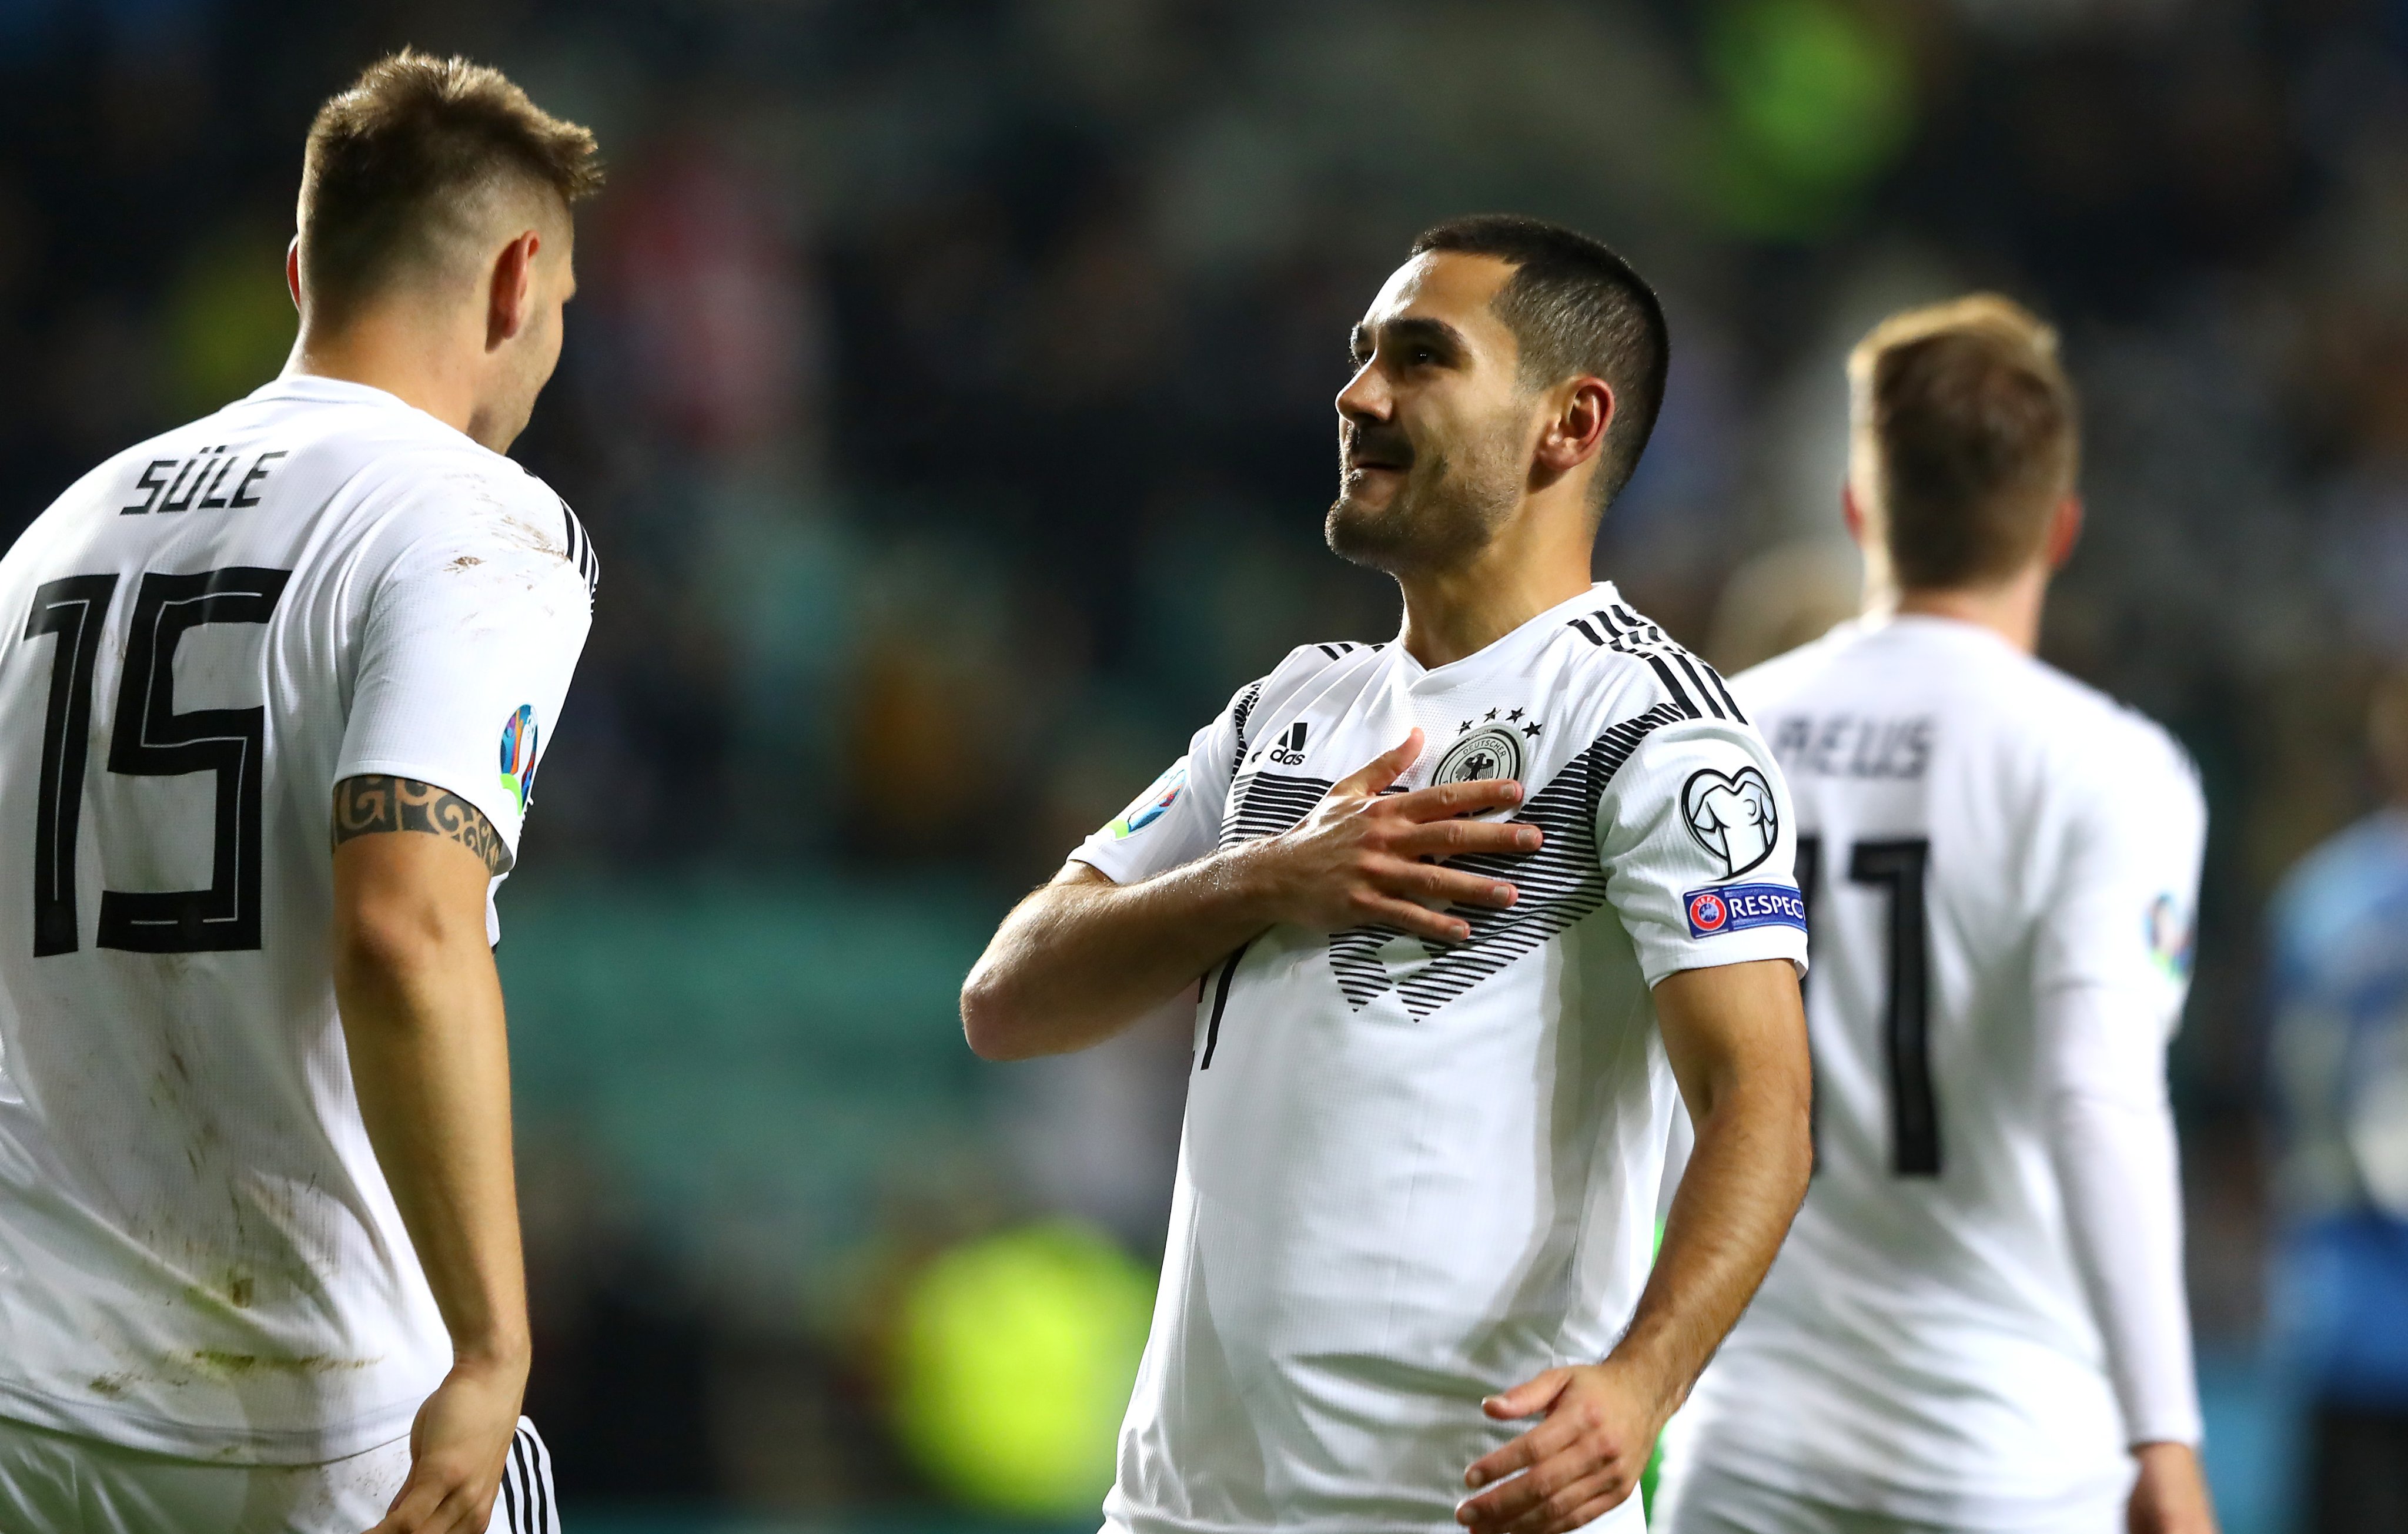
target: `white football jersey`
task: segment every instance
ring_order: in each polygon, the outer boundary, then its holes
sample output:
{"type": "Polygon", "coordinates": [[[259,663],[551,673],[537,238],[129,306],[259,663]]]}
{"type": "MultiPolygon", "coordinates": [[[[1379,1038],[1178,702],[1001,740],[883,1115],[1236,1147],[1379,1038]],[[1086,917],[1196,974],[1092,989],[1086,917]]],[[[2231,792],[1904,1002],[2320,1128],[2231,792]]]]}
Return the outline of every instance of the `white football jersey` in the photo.
{"type": "Polygon", "coordinates": [[[2035,1060],[2035,998],[2068,983],[2113,985],[2134,1025],[2172,1033],[2187,987],[2189,933],[2204,835],[2204,806],[2187,758],[2164,730],[1974,625],[1914,615],[1853,624],[1732,681],[1779,757],[1796,804],[1799,880],[1811,915],[1814,967],[1806,996],[1814,1051],[1817,1168],[1805,1203],[1765,1283],[1683,1412],[1686,1453],[1722,1472],[1850,1508],[1959,1527],[2067,1527],[2051,1511],[2095,1508],[2130,1479],[2127,1442],[2100,1335],[2071,1245],[2035,1060]]]}
{"type": "Polygon", "coordinates": [[[358,384],[299,376],[116,456],[71,486],[0,560],[0,1415],[139,1450],[245,1463],[309,1463],[351,1455],[399,1436],[452,1361],[449,1341],[356,1107],[331,980],[331,791],[342,778],[378,772],[429,781],[476,805],[515,853],[527,796],[588,628],[594,559],[574,517],[538,479],[390,394],[358,384]]]}
{"type": "MultiPolygon", "coordinates": [[[[1480,1400],[1554,1366],[1601,1359],[1627,1322],[1651,1262],[1656,1194],[1672,1089],[1649,988],[1681,968],[1805,955],[1785,796],[1770,755],[1715,676],[1600,585],[1461,661],[1426,670],[1399,646],[1307,645],[1239,695],[1161,781],[1074,855],[1122,883],[1151,877],[1237,842],[1289,830],[1340,781],[1422,727],[1430,744],[1398,787],[1501,776],[1527,787],[1516,818],[1545,830],[1540,852],[1457,860],[1519,887],[1511,910],[1458,909],[1471,938],[1435,948],[1388,927],[1320,933],[1274,925],[1204,976],[1168,1247],[1151,1337],[1125,1426],[1109,1525],[1139,1534],[1272,1528],[1366,1532],[1452,1529],[1465,1468],[1528,1426],[1488,1421],[1480,1400]]],[[[1597,1527],[1639,1528],[1635,1497],[1597,1527]]]]}

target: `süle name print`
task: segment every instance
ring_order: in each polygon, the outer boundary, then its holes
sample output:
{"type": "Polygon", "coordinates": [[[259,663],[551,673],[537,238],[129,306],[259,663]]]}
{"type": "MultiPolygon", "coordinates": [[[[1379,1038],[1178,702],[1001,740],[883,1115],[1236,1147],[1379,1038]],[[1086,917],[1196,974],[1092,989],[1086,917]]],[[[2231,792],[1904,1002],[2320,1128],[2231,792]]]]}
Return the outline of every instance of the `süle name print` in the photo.
{"type": "Polygon", "coordinates": [[[120,508],[120,515],[180,512],[197,508],[203,509],[250,507],[259,503],[256,486],[272,472],[274,463],[289,455],[283,451],[228,452],[224,445],[206,448],[182,459],[154,459],[148,464],[133,487],[143,498],[120,508]]]}

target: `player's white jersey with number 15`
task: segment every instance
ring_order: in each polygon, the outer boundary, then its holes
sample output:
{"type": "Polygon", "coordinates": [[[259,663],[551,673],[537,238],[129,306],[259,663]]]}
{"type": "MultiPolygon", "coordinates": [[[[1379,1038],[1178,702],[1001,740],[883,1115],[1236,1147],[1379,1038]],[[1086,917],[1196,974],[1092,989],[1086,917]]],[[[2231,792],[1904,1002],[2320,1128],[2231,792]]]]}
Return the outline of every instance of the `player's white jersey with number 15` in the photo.
{"type": "Polygon", "coordinates": [[[2036,1000],[2060,986],[2111,986],[2123,1026],[2171,1031],[2184,997],[2205,810],[2188,761],[2165,731],[1975,626],[1935,617],[1857,624],[1732,681],[1784,769],[1799,822],[1797,867],[1813,936],[1807,1002],[1814,1052],[1817,1168],[1807,1200],[1763,1288],[1684,1412],[1696,1462],[1839,1505],[1952,1525],[2054,1527],[2048,1507],[2097,1506],[2129,1479],[2124,1426],[2054,1167],[2035,1032],[2036,1000]]]}
{"type": "Polygon", "coordinates": [[[357,383],[294,377],[106,462],[62,495],[0,561],[0,1416],[140,1451],[234,1464],[306,1464],[345,1457],[398,1437],[451,1364],[450,1341],[369,1143],[354,1096],[332,985],[332,789],[340,779],[379,773],[434,784],[476,807],[515,855],[526,797],[588,628],[593,562],[574,518],[538,479],[393,395],[357,383]]]}

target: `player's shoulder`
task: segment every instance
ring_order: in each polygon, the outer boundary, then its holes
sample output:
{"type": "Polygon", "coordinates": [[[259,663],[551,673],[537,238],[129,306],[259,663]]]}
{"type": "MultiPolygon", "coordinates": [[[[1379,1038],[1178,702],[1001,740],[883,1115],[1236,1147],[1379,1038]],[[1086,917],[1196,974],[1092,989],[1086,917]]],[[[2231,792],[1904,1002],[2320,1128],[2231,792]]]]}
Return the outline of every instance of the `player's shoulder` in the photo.
{"type": "Polygon", "coordinates": [[[1564,613],[1547,650],[1562,662],[1564,683],[1570,697],[1599,729],[1693,725],[1753,732],[1740,699],[1717,670],[1607,586],[1596,588],[1589,600],[1564,613]]]}
{"type": "Polygon", "coordinates": [[[379,483],[370,488],[372,496],[385,503],[395,531],[408,538],[463,544],[484,557],[557,559],[580,576],[591,589],[599,580],[599,564],[586,529],[564,498],[541,479],[514,461],[468,443],[473,454],[447,444],[420,455],[396,453],[375,466],[379,483]]]}
{"type": "Polygon", "coordinates": [[[1993,761],[2022,764],[2013,771],[2059,801],[2093,801],[2128,805],[2185,806],[2203,817],[2204,803],[2196,765],[2174,735],[2147,714],[1995,635],[1960,624],[1935,620],[1895,626],[1899,644],[1918,646],[1916,688],[1942,694],[1943,732],[1957,736],[1993,761]]]}
{"type": "Polygon", "coordinates": [[[2016,707],[2016,726],[2029,734],[2054,769],[2122,794],[2143,788],[2172,793],[2196,802],[2201,798],[2198,769],[2187,751],[2168,728],[2143,711],[2036,657],[2018,655],[2014,672],[2022,685],[1999,700],[2016,707]]]}
{"type": "Polygon", "coordinates": [[[146,514],[152,511],[246,509],[261,504],[257,492],[262,480],[284,478],[294,445],[281,433],[271,445],[262,435],[260,412],[244,409],[259,396],[255,394],[136,442],[105,457],[55,495],[17,547],[37,546],[46,531],[74,527],[94,513],[146,514]]]}
{"type": "Polygon", "coordinates": [[[229,408],[168,429],[113,452],[70,483],[51,502],[52,509],[79,508],[88,501],[128,498],[117,493],[127,490],[132,500],[156,502],[165,494],[172,502],[191,491],[187,505],[199,502],[209,480],[207,468],[244,468],[243,454],[211,446],[222,436],[229,408]],[[158,475],[143,478],[145,466],[180,468],[176,484],[160,484],[158,475]]]}
{"type": "Polygon", "coordinates": [[[310,452],[324,453],[337,474],[347,467],[346,497],[363,514],[363,532],[398,550],[414,545],[440,549],[457,545],[464,555],[509,563],[558,561],[592,588],[599,581],[599,563],[584,526],[561,495],[526,466],[413,409],[390,408],[322,411],[311,423],[319,435],[295,451],[306,467],[310,452]]]}
{"type": "Polygon", "coordinates": [[[545,481],[517,462],[437,423],[392,412],[330,435],[325,447],[357,459],[360,491],[439,512],[444,508],[476,515],[527,518],[538,523],[554,522],[565,502],[545,481]]]}
{"type": "Polygon", "coordinates": [[[324,465],[366,484],[405,484],[412,480],[442,480],[483,486],[493,501],[543,503],[555,495],[520,463],[380,388],[338,378],[294,376],[276,380],[179,431],[203,436],[264,436],[303,465],[324,465]]]}
{"type": "Polygon", "coordinates": [[[1348,673],[1367,675],[1385,645],[1348,640],[1329,640],[1297,646],[1267,673],[1239,687],[1211,728],[1226,733],[1220,746],[1229,753],[1226,767],[1232,779],[1240,771],[1267,724],[1276,730],[1325,702],[1328,684],[1348,673]]]}
{"type": "Polygon", "coordinates": [[[1868,632],[1862,621],[1853,619],[1838,624],[1823,635],[1790,650],[1740,670],[1728,680],[1732,692],[1750,710],[1759,712],[1778,709],[1811,690],[1843,666],[1845,659],[1868,632]]]}
{"type": "Polygon", "coordinates": [[[1731,687],[1750,709],[1763,713],[1917,710],[1939,714],[1946,732],[1981,754],[2031,763],[2048,779],[2175,784],[2195,794],[2197,772],[2185,750],[2170,731],[2139,710],[1978,626],[1939,617],[1903,617],[1846,621],[1817,639],[1738,674],[1731,687]]]}
{"type": "Polygon", "coordinates": [[[1342,676],[1362,672],[1376,664],[1385,643],[1326,639],[1300,645],[1290,651],[1270,671],[1240,690],[1232,706],[1242,735],[1251,717],[1284,711],[1342,676]]]}

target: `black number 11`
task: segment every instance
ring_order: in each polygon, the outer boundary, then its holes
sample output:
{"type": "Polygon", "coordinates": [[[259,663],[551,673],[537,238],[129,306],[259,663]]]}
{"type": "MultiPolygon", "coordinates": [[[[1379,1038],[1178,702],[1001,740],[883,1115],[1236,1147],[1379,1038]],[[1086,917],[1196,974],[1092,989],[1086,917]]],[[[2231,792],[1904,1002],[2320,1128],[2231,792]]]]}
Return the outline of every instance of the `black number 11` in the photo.
{"type": "MultiPolygon", "coordinates": [[[[1941,1145],[1929,1046],[1929,972],[1927,903],[1928,838],[1861,841],[1851,847],[1847,873],[1850,882],[1885,888],[1888,892],[1886,946],[1888,960],[1882,1034],[1888,1076],[1893,1173],[1901,1176],[1937,1176],[1941,1170],[1941,1145]]],[[[1812,905],[1820,868],[1820,838],[1799,837],[1796,858],[1798,878],[1812,925],[1812,905]]]]}
{"type": "MultiPolygon", "coordinates": [[[[169,892],[102,891],[97,946],[136,952],[176,953],[258,949],[261,943],[265,708],[178,710],[174,707],[174,658],[185,632],[209,623],[267,623],[291,572],[233,566],[186,575],[148,574],[137,590],[113,726],[108,770],[128,776],[177,776],[206,771],[215,774],[214,851],[209,888],[169,892]]],[[[35,850],[35,957],[77,952],[79,944],[76,871],[95,666],[116,574],[64,577],[37,588],[23,637],[55,636],[41,754],[35,850]]]]}

